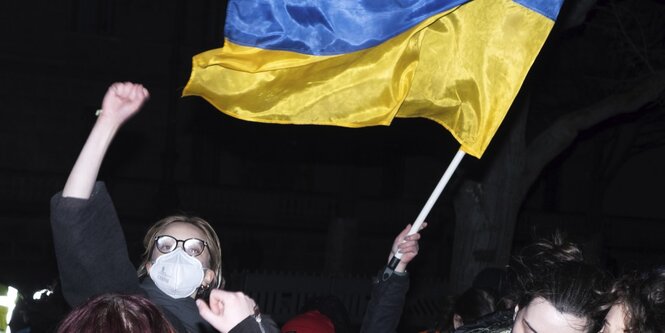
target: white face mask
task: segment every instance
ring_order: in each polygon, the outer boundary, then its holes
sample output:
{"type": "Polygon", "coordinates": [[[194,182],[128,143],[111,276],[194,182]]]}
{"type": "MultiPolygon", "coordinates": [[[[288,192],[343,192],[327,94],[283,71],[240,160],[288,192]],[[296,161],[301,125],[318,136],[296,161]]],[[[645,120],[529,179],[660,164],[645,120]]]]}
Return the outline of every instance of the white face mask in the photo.
{"type": "Polygon", "coordinates": [[[179,246],[172,252],[162,255],[156,259],[150,270],[149,275],[159,289],[166,294],[174,298],[184,298],[192,295],[201,284],[204,277],[204,270],[200,261],[184,252],[179,246]]]}

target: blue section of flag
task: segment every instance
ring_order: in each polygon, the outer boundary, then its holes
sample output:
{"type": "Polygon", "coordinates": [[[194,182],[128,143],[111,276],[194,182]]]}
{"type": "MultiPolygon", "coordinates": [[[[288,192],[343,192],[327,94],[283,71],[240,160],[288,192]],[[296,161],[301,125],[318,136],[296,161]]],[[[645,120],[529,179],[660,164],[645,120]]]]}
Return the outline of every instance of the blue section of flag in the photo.
{"type": "Polygon", "coordinates": [[[552,20],[556,20],[564,0],[514,0],[515,2],[520,4],[526,7],[547,17],[552,20]]]}
{"type": "Polygon", "coordinates": [[[225,37],[236,44],[264,49],[290,51],[312,55],[332,55],[348,53],[376,46],[413,27],[429,17],[453,8],[470,0],[230,0],[228,4],[225,32],[225,37]]]}

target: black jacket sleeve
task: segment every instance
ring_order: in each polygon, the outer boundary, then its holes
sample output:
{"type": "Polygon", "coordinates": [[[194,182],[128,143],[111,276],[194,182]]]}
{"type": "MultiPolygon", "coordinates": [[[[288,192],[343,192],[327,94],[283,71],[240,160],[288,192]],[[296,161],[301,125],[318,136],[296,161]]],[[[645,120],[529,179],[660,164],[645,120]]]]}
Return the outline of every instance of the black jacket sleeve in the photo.
{"type": "Polygon", "coordinates": [[[109,292],[136,294],[144,294],[140,288],[135,268],[129,258],[125,238],[114,207],[103,183],[97,182],[89,199],[68,198],[62,197],[62,193],[57,193],[51,200],[51,224],[57,261],[63,293],[66,300],[73,307],[82,303],[90,297],[109,292]]]}
{"type": "Polygon", "coordinates": [[[228,332],[230,333],[280,333],[280,329],[270,317],[262,315],[260,321],[253,316],[249,316],[228,332]]]}
{"type": "Polygon", "coordinates": [[[407,292],[409,288],[409,277],[407,273],[402,274],[394,273],[384,281],[382,277],[384,270],[381,270],[374,282],[371,294],[371,298],[364,316],[361,328],[361,333],[386,333],[395,332],[402,314],[403,309],[407,292]]]}

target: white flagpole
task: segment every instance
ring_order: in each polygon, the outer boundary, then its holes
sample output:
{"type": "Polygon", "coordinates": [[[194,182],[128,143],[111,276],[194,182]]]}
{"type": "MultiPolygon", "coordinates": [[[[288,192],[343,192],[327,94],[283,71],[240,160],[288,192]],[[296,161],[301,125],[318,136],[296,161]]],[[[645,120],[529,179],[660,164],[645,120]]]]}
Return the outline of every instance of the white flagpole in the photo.
{"type": "MultiPolygon", "coordinates": [[[[460,148],[456,154],[432,193],[413,224],[408,234],[409,235],[416,234],[435,203],[460,163],[465,154],[460,148]]],[[[402,253],[397,252],[388,265],[389,270],[394,270],[402,257],[402,253]]]]}

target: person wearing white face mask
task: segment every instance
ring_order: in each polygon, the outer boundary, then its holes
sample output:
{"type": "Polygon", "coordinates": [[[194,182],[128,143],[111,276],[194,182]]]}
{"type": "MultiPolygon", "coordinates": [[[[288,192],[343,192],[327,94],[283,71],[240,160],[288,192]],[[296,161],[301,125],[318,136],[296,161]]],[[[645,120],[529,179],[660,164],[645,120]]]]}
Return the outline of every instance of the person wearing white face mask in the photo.
{"type": "MultiPolygon", "coordinates": [[[[63,190],[51,199],[51,222],[58,265],[63,293],[71,307],[81,304],[91,297],[107,293],[142,294],[158,305],[177,332],[204,333],[216,331],[202,318],[195,302],[195,297],[213,288],[222,288],[221,253],[220,242],[212,226],[202,218],[183,216],[170,216],[159,221],[150,228],[144,240],[145,250],[144,259],[137,272],[129,258],[123,233],[111,200],[103,183],[95,181],[103,159],[116,133],[128,118],[136,114],[149,96],[148,92],[142,85],[127,82],[113,84],[106,93],[96,122],[71,172],[63,190]]],[[[229,333],[251,332],[278,332],[276,325],[268,317],[258,320],[249,313],[240,320],[231,321],[229,333]]],[[[255,304],[253,300],[247,298],[244,303],[255,304]]]]}

